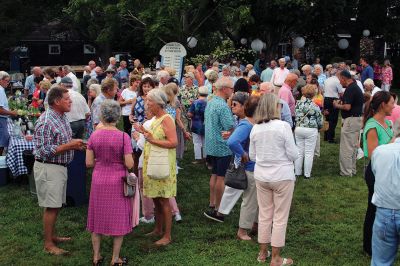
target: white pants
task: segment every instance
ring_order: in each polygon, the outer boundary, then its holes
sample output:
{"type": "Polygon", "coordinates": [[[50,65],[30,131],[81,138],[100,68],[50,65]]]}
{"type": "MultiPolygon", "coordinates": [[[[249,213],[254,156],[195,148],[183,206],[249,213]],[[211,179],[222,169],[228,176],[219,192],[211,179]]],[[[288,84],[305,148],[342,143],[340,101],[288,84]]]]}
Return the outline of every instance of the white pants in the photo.
{"type": "Polygon", "coordinates": [[[382,90],[385,91],[389,92],[390,90],[391,85],[389,84],[382,84],[381,87],[382,90]]]}
{"type": "Polygon", "coordinates": [[[239,199],[243,192],[243,190],[241,190],[229,187],[230,186],[225,186],[224,192],[222,197],[221,200],[220,205],[218,209],[218,212],[225,215],[228,215],[231,211],[239,199]]]}
{"type": "Polygon", "coordinates": [[[318,131],[317,136],[317,138],[316,143],[314,155],[318,157],[320,157],[320,135],[318,131]]]}
{"type": "Polygon", "coordinates": [[[192,136],[194,147],[194,152],[196,161],[197,160],[202,159],[206,157],[205,150],[205,138],[204,136],[193,133],[192,132],[192,136]]]}
{"type": "Polygon", "coordinates": [[[318,130],[315,128],[296,127],[295,132],[296,145],[297,145],[299,152],[299,156],[295,163],[295,175],[302,175],[303,159],[304,161],[304,177],[310,177],[313,163],[313,160],[316,143],[317,140],[318,130]]]}

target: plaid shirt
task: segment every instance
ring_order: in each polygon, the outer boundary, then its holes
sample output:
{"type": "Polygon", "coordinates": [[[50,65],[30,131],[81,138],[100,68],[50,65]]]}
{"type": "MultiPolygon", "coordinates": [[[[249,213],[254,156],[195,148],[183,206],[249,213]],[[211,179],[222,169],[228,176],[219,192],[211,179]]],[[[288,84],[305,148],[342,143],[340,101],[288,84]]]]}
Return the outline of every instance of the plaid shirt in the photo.
{"type": "Polygon", "coordinates": [[[34,142],[35,144],[35,158],[40,160],[62,164],[67,164],[71,162],[73,158],[74,152],[72,151],[67,151],[61,154],[56,155],[56,150],[59,145],[65,144],[71,141],[72,137],[72,131],[69,123],[67,118],[65,114],[61,115],[53,110],[52,108],[48,108],[40,117],[37,122],[35,126],[34,142]]]}

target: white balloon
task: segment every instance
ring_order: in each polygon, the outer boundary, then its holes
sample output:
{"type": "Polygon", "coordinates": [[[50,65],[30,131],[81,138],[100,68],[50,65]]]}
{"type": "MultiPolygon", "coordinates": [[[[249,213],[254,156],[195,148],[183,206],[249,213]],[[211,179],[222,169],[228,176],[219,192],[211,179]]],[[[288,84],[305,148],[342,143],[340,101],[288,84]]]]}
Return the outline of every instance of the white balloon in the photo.
{"type": "Polygon", "coordinates": [[[247,43],[247,39],[246,38],[242,38],[240,41],[240,42],[242,45],[246,45],[247,43]]]}
{"type": "Polygon", "coordinates": [[[196,47],[198,40],[194,37],[188,37],[187,40],[187,44],[189,48],[193,48],[196,47]]]}
{"type": "Polygon", "coordinates": [[[305,39],[302,37],[296,37],[293,42],[294,46],[298,48],[300,48],[304,47],[305,43],[305,39]]]}
{"type": "Polygon", "coordinates": [[[256,39],[252,41],[251,46],[252,50],[257,51],[255,52],[260,52],[262,50],[263,46],[263,42],[259,39],[256,39]]]}
{"type": "Polygon", "coordinates": [[[349,44],[348,40],[346,39],[340,39],[338,43],[338,45],[340,49],[344,49],[348,48],[349,44]]]}
{"type": "Polygon", "coordinates": [[[363,30],[363,33],[362,33],[364,37],[368,37],[370,35],[370,31],[367,29],[363,30]]]}

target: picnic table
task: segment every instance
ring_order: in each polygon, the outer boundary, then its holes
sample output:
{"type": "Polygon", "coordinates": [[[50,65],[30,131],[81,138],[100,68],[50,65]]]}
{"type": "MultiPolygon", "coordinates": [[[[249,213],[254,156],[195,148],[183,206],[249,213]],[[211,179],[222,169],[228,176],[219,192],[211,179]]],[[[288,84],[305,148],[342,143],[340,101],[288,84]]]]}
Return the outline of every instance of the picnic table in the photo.
{"type": "Polygon", "coordinates": [[[17,137],[13,136],[13,132],[12,131],[13,127],[13,123],[11,119],[8,119],[8,131],[10,135],[9,145],[8,146],[6,158],[6,163],[12,174],[15,177],[26,174],[28,174],[28,170],[24,164],[23,155],[24,150],[34,150],[34,145],[33,141],[28,141],[24,138],[17,137]]]}

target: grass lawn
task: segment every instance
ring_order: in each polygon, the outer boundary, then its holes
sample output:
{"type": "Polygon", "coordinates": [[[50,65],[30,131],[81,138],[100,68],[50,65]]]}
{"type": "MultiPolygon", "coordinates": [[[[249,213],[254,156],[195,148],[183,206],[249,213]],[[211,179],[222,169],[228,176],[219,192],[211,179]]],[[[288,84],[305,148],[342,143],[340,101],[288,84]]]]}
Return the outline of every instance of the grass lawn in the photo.
{"type": "MultiPolygon", "coordinates": [[[[310,180],[297,179],[294,196],[288,225],[286,246],[282,253],[294,259],[296,265],[369,265],[370,259],[362,253],[362,227],[367,201],[367,189],[362,176],[362,160],[358,162],[358,175],[351,178],[343,178],[338,175],[338,144],[327,144],[321,141],[321,157],[314,162],[313,175],[317,178],[310,180]]],[[[202,216],[208,204],[209,192],[208,188],[209,174],[204,166],[192,165],[193,153],[190,148],[180,166],[185,169],[180,171],[178,178],[178,194],[177,199],[183,218],[183,223],[173,225],[173,244],[164,248],[157,248],[151,244],[156,239],[147,239],[144,234],[152,229],[152,225],[139,225],[125,240],[120,254],[130,259],[130,265],[258,265],[257,260],[258,246],[256,242],[239,242],[236,238],[240,201],[222,225],[211,221],[202,216]]],[[[90,235],[85,229],[88,206],[62,209],[57,225],[59,235],[69,235],[75,239],[72,243],[63,244],[61,247],[71,251],[71,257],[57,257],[48,255],[43,252],[42,239],[42,210],[37,206],[36,199],[31,196],[27,186],[8,185],[0,188],[0,265],[91,265],[91,244],[90,235]]],[[[106,263],[110,262],[112,243],[111,238],[104,238],[102,245],[102,253],[106,258],[106,263]]],[[[396,265],[400,265],[399,260],[396,265]]]]}

